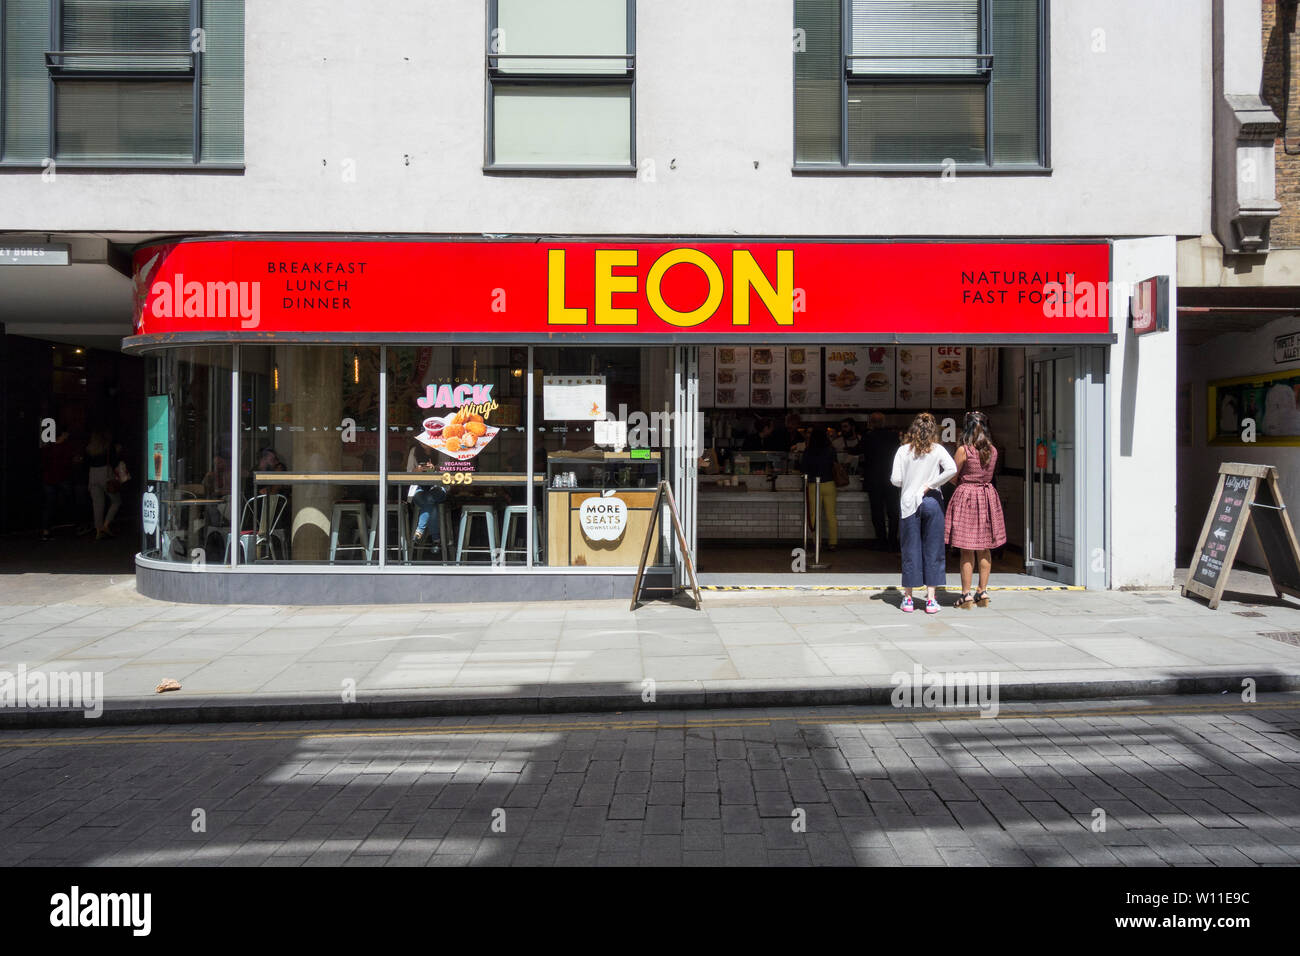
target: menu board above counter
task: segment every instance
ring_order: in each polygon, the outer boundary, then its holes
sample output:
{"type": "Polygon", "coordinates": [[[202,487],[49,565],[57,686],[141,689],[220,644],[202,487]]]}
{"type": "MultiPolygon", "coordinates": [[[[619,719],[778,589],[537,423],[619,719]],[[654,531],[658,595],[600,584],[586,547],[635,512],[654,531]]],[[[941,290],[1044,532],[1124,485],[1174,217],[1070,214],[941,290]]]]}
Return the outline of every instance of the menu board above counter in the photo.
{"type": "Polygon", "coordinates": [[[860,407],[864,393],[863,383],[866,372],[866,347],[837,345],[825,349],[825,373],[823,381],[825,389],[824,408],[845,409],[860,407]]]}
{"type": "Polygon", "coordinates": [[[775,408],[785,408],[786,396],[785,382],[786,364],[786,351],[784,347],[756,347],[750,349],[750,406],[756,409],[775,408]]]}
{"type": "Polygon", "coordinates": [[[822,408],[822,382],[821,378],[822,358],[822,348],[813,346],[794,346],[785,348],[786,376],[786,396],[787,406],[791,408],[822,408]]]}
{"type": "Polygon", "coordinates": [[[830,346],[724,346],[700,348],[700,403],[703,408],[770,410],[782,409],[873,410],[943,410],[996,405],[999,394],[1000,355],[997,347],[834,345],[830,346]]]}
{"type": "Polygon", "coordinates": [[[972,370],[972,404],[977,407],[984,407],[997,405],[999,397],[1000,365],[999,350],[994,347],[977,347],[972,350],[970,362],[972,370]]]}
{"type": "Polygon", "coordinates": [[[712,347],[704,347],[699,350],[698,372],[699,380],[699,403],[701,408],[712,408],[715,404],[716,374],[715,369],[716,349],[712,347]]]}
{"type": "Polygon", "coordinates": [[[718,408],[749,408],[751,404],[750,397],[750,348],[746,346],[729,346],[715,348],[714,377],[715,375],[714,406],[718,408]]]}
{"type": "Polygon", "coordinates": [[[870,346],[863,348],[867,356],[867,363],[862,385],[863,393],[860,407],[875,409],[891,408],[895,400],[896,380],[896,347],[887,347],[870,346]]]}
{"type": "Polygon", "coordinates": [[[895,400],[895,347],[863,346],[834,346],[826,348],[826,370],[825,377],[826,395],[824,407],[830,409],[891,408],[895,400]]]}
{"type": "Polygon", "coordinates": [[[896,393],[895,406],[900,409],[921,409],[930,407],[931,360],[930,349],[925,347],[912,346],[904,346],[897,349],[896,393]]]}
{"type": "Polygon", "coordinates": [[[931,395],[929,404],[934,408],[948,409],[965,407],[967,400],[966,390],[967,372],[967,349],[960,347],[940,346],[931,349],[931,395]]]}

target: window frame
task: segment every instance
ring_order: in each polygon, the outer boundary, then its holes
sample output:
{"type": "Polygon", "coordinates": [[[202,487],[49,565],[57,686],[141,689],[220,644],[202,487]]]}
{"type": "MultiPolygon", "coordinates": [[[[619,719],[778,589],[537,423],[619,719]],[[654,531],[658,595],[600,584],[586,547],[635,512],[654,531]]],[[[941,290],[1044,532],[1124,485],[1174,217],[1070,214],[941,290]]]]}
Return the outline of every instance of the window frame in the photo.
{"type": "Polygon", "coordinates": [[[575,175],[635,175],[638,167],[636,132],[637,101],[636,93],[636,0],[626,0],[627,50],[626,55],[514,55],[491,52],[492,41],[499,22],[499,0],[487,0],[485,43],[484,173],[561,173],[575,175]],[[629,93],[629,163],[625,165],[539,164],[495,163],[495,143],[494,82],[504,85],[555,86],[627,86],[629,93]],[[624,74],[558,73],[502,73],[492,61],[502,59],[625,59],[626,67],[624,74]]]}
{"type": "MultiPolygon", "coordinates": [[[[989,175],[1030,175],[1051,173],[1050,144],[1050,22],[1051,0],[1036,0],[1037,11],[1038,73],[1037,93],[1038,161],[1034,163],[998,163],[994,161],[994,110],[993,79],[996,65],[992,51],[992,4],[997,0],[979,0],[979,49],[976,54],[954,58],[975,59],[986,66],[977,68],[977,75],[969,78],[958,75],[914,73],[854,74],[851,69],[851,59],[874,57],[852,53],[852,0],[838,0],[840,8],[840,101],[839,162],[802,162],[798,159],[797,50],[792,50],[792,171],[801,174],[931,174],[951,168],[966,174],[989,175]],[[985,101],[984,163],[957,162],[950,167],[943,163],[852,163],[848,157],[848,98],[853,87],[893,84],[927,84],[932,83],[983,85],[985,101]]],[[[923,55],[899,54],[900,59],[922,59],[923,55]]]]}
{"type": "MultiPolygon", "coordinates": [[[[245,163],[203,161],[202,100],[203,54],[187,47],[184,51],[161,53],[138,52],[132,55],[186,56],[190,58],[191,67],[186,71],[170,70],[98,71],[86,70],[65,71],[63,64],[54,61],[70,53],[62,49],[62,0],[50,0],[48,46],[44,53],[48,87],[47,122],[47,149],[44,161],[0,161],[0,168],[44,168],[51,165],[66,169],[154,169],[243,172],[245,163]],[[165,159],[109,160],[61,159],[56,155],[58,110],[57,85],[60,79],[112,79],[125,81],[190,78],[192,82],[193,136],[190,160],[165,159]]],[[[202,29],[202,0],[189,0],[189,35],[192,39],[195,29],[202,29]]],[[[4,136],[3,119],[7,105],[4,86],[0,82],[0,156],[3,156],[4,136]]],[[[5,18],[0,15],[0,59],[3,58],[5,46],[5,18]]],[[[6,0],[0,0],[1,9],[6,0]]]]}

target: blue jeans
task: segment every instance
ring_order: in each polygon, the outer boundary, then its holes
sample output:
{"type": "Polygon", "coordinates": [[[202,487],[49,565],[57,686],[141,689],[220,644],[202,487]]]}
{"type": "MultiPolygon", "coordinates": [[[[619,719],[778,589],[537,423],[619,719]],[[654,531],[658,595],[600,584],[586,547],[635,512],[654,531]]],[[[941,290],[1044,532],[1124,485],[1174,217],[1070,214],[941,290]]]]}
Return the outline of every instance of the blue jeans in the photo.
{"type": "MultiPolygon", "coordinates": [[[[436,487],[423,487],[413,496],[412,500],[418,511],[417,531],[422,534],[427,530],[430,520],[436,512],[438,505],[445,501],[448,495],[445,489],[436,487]]],[[[438,530],[435,526],[434,538],[438,536],[438,530]]]]}
{"type": "Polygon", "coordinates": [[[900,521],[900,537],[902,556],[902,586],[906,588],[943,586],[946,582],[944,531],[945,516],[941,497],[935,492],[926,495],[916,512],[900,521]]]}

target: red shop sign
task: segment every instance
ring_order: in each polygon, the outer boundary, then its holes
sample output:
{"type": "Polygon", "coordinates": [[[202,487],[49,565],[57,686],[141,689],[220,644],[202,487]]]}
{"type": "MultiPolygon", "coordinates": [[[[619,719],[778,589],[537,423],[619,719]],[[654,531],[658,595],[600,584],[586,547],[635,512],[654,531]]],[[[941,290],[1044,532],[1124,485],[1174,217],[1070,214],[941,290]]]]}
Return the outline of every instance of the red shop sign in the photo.
{"type": "Polygon", "coordinates": [[[197,240],[143,248],[135,253],[136,331],[140,336],[191,332],[418,335],[554,337],[597,336],[718,340],[737,335],[759,337],[956,335],[1068,337],[1109,334],[1109,250],[1105,243],[1067,244],[750,242],[712,243],[197,240]]]}

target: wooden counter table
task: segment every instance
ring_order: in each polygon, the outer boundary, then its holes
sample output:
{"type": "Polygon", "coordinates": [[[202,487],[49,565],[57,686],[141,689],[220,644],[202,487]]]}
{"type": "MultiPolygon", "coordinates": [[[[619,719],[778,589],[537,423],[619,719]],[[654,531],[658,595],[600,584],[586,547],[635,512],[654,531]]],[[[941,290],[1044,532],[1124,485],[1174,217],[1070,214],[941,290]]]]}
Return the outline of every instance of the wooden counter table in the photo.
{"type": "MultiPolygon", "coordinates": [[[[527,485],[527,475],[522,473],[425,472],[390,472],[387,477],[388,484],[423,484],[430,485],[440,483],[450,486],[488,485],[492,486],[527,485]]],[[[304,483],[318,483],[348,485],[379,483],[379,472],[325,472],[312,474],[274,471],[270,472],[253,472],[253,479],[256,486],[304,483]]],[[[535,475],[533,479],[534,485],[539,486],[544,483],[544,475],[535,475]]]]}
{"type": "MultiPolygon", "coordinates": [[[[547,521],[548,563],[552,566],[636,567],[640,560],[646,534],[652,518],[656,489],[650,488],[614,489],[612,497],[621,498],[627,509],[627,522],[621,534],[614,540],[593,540],[584,534],[580,518],[580,510],[584,501],[604,495],[605,491],[593,489],[563,488],[547,490],[547,521]]],[[[657,541],[651,553],[651,564],[659,564],[661,546],[657,541]]]]}

